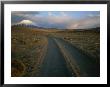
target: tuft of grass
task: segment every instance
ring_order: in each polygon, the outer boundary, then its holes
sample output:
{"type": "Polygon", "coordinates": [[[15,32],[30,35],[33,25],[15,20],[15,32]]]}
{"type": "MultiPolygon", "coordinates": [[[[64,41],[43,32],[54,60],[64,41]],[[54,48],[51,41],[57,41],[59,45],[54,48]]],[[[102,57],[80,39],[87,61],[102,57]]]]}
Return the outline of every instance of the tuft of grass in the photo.
{"type": "Polygon", "coordinates": [[[25,65],[19,60],[12,60],[11,65],[11,76],[13,77],[17,76],[15,77],[19,76],[22,76],[25,71],[25,65]]]}

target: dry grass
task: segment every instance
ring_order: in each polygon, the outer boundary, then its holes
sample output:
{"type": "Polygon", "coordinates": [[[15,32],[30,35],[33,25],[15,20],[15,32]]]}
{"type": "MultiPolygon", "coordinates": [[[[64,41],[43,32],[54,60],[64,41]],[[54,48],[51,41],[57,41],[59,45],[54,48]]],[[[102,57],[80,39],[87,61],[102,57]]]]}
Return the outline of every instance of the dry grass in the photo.
{"type": "Polygon", "coordinates": [[[12,68],[11,70],[12,76],[13,77],[18,76],[22,76],[24,73],[25,69],[25,65],[19,60],[12,60],[11,64],[12,68]]]}
{"type": "Polygon", "coordinates": [[[60,32],[54,33],[55,36],[63,39],[66,41],[67,41],[78,48],[79,49],[86,53],[87,54],[93,57],[97,60],[99,60],[100,56],[100,32],[92,31],[75,31],[69,32],[63,31],[65,32],[60,32]]]}
{"type": "Polygon", "coordinates": [[[67,41],[76,47],[81,50],[85,53],[92,56],[93,57],[97,60],[99,61],[100,57],[100,32],[92,31],[70,31],[72,32],[63,31],[63,33],[60,29],[60,33],[57,29],[57,31],[46,30],[32,29],[20,27],[12,27],[11,36],[11,45],[12,63],[12,76],[26,76],[24,77],[34,76],[34,77],[39,75],[40,66],[41,66],[43,59],[44,56],[46,52],[47,48],[48,41],[46,37],[47,36],[56,37],[64,39],[66,41],[67,41]],[[19,66],[18,72],[17,69],[18,67],[13,66],[15,65],[19,66]],[[21,67],[21,73],[19,70],[21,67]],[[22,68],[25,67],[25,69],[22,68]],[[16,60],[18,61],[15,61],[16,60]],[[13,63],[14,62],[16,63],[13,63]]]}
{"type": "MultiPolygon", "coordinates": [[[[33,72],[35,73],[36,71],[36,75],[38,75],[39,67],[41,63],[42,57],[41,55],[43,55],[45,51],[42,50],[46,50],[46,47],[48,43],[46,36],[45,38],[45,33],[42,32],[44,31],[40,32],[42,31],[37,31],[37,29],[35,30],[36,29],[31,29],[19,27],[14,27],[13,29],[12,27],[11,36],[11,48],[12,60],[16,60],[17,58],[17,60],[22,62],[23,65],[24,63],[25,69],[24,75],[23,73],[21,76],[27,76],[25,77],[33,76],[33,72]]],[[[12,65],[12,76],[14,75],[15,76],[19,76],[19,75],[15,73],[18,71],[16,71],[17,67],[13,69],[13,63],[12,65]],[[15,75],[13,74],[16,74],[17,75],[15,75]]],[[[21,67],[20,65],[19,63],[19,67],[21,67]]]]}

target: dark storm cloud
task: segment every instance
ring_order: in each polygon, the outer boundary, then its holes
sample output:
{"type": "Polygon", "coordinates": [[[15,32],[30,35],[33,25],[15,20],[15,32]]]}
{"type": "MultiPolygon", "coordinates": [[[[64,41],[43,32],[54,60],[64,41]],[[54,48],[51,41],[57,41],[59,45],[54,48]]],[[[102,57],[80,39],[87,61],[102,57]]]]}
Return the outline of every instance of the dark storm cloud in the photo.
{"type": "Polygon", "coordinates": [[[28,19],[28,17],[35,16],[37,14],[39,14],[39,12],[35,11],[12,11],[11,14],[11,21],[12,25],[20,22],[20,21],[28,19]]]}
{"type": "Polygon", "coordinates": [[[35,14],[39,14],[39,12],[35,11],[12,11],[12,14],[30,14],[34,15],[35,14]]]}

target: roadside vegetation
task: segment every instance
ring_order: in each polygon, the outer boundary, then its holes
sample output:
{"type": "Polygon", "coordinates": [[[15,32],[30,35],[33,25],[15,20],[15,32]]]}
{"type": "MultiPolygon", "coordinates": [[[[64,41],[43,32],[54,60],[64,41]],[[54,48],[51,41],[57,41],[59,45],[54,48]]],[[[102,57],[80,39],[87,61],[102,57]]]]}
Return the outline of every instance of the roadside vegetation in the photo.
{"type": "Polygon", "coordinates": [[[20,27],[12,27],[11,32],[11,62],[12,60],[11,65],[11,76],[17,76],[15,77],[20,76],[27,76],[25,77],[32,76],[38,76],[39,74],[39,72],[40,66],[43,60],[45,53],[47,49],[47,45],[48,43],[47,38],[46,38],[44,33],[41,33],[41,31],[33,29],[20,27]]]}
{"type": "Polygon", "coordinates": [[[70,43],[74,46],[76,47],[86,54],[96,59],[96,61],[98,61],[99,63],[100,57],[100,32],[95,30],[91,30],[77,31],[71,30],[73,31],[61,31],[54,33],[54,36],[60,38],[61,38],[66,41],[70,43]]]}
{"type": "MultiPolygon", "coordinates": [[[[14,77],[32,77],[39,76],[41,66],[45,55],[47,50],[48,41],[48,37],[55,38],[53,39],[57,38],[55,37],[60,38],[68,42],[73,45],[73,46],[77,48],[82,52],[92,57],[93,58],[99,63],[100,57],[100,32],[96,30],[85,30],[81,31],[69,30],[64,30],[52,29],[54,30],[48,29],[42,29],[26,28],[17,26],[13,26],[11,30],[11,76],[14,77]]],[[[75,61],[71,60],[71,57],[70,57],[68,52],[66,52],[65,48],[58,43],[57,40],[55,40],[57,43],[60,49],[65,57],[66,62],[72,65],[69,67],[72,67],[73,71],[75,71],[76,76],[80,76],[81,74],[79,67],[77,67],[77,63],[75,61]]]]}

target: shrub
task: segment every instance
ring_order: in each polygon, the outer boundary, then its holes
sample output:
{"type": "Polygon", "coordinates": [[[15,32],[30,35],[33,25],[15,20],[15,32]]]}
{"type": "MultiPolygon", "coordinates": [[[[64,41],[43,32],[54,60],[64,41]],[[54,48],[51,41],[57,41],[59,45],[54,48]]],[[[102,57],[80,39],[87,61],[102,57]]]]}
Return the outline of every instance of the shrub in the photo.
{"type": "Polygon", "coordinates": [[[25,65],[21,62],[23,61],[17,60],[12,60],[11,65],[11,76],[13,77],[22,76],[25,70],[25,65]]]}

